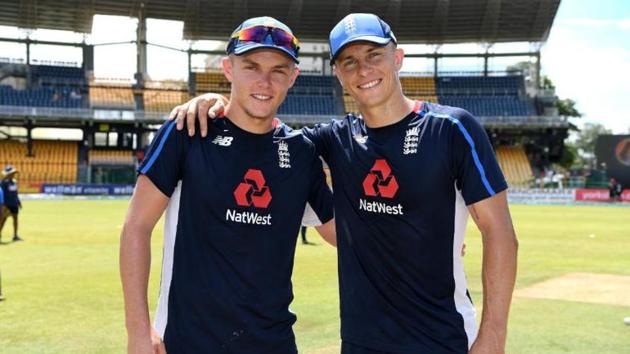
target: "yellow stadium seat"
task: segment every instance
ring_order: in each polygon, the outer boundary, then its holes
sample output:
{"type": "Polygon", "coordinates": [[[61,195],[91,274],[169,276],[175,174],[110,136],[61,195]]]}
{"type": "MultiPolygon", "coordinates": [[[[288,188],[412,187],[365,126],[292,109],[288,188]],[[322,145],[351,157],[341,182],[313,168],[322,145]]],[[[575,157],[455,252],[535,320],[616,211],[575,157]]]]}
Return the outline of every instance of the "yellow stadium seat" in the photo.
{"type": "Polygon", "coordinates": [[[72,183],[76,183],[78,150],[78,144],[74,141],[41,141],[37,140],[33,141],[33,156],[27,156],[27,150],[26,143],[12,140],[0,140],[0,164],[5,165],[10,164],[16,167],[20,173],[18,178],[22,181],[40,183],[55,183],[59,182],[72,183]]]}
{"type": "Polygon", "coordinates": [[[501,146],[496,149],[496,155],[502,170],[505,176],[507,181],[510,186],[521,186],[523,187],[528,186],[529,182],[533,179],[533,173],[527,156],[523,147],[517,147],[501,146]]]}

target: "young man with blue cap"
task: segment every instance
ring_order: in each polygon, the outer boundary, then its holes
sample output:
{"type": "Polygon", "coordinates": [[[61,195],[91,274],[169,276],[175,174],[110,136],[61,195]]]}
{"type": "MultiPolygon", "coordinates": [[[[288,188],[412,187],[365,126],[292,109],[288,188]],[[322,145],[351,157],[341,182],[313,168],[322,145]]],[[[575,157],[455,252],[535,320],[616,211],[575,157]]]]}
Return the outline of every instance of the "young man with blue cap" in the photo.
{"type": "Polygon", "coordinates": [[[275,119],[276,112],[298,74],[297,63],[299,43],[287,26],[272,18],[262,17],[246,20],[234,31],[227,48],[228,57],[222,62],[225,75],[232,84],[230,105],[226,108],[224,118],[213,121],[206,137],[190,137],[174,128],[175,122],[167,122],[158,132],[139,170],[139,175],[121,236],[120,263],[124,295],[129,353],[260,353],[297,354],[292,326],[297,317],[288,309],[293,297],[291,279],[297,234],[306,208],[313,211],[318,229],[329,242],[334,243],[334,228],[331,192],[326,184],[321,162],[313,144],[298,131],[293,130],[275,119]],[[151,232],[165,209],[164,253],[160,294],[154,328],[150,325],[147,298],[151,232]]]}
{"type": "MultiPolygon", "coordinates": [[[[339,264],[342,354],[427,353],[504,353],[509,309],[516,274],[517,242],[508,208],[506,194],[507,186],[485,131],[472,115],[463,109],[424,102],[416,102],[404,96],[398,74],[405,56],[388,24],[374,14],[350,14],[339,22],[330,33],[331,63],[336,76],[358,105],[361,115],[348,114],[345,118],[304,130],[330,168],[334,192],[339,264]],[[481,232],[483,243],[483,314],[479,330],[475,320],[475,310],[468,292],[461,254],[469,213],[481,232]]],[[[182,115],[191,110],[200,109],[199,120],[203,122],[208,114],[198,102],[205,101],[206,109],[218,96],[209,94],[173,110],[182,115]]],[[[211,116],[221,109],[219,104],[214,106],[211,116]]]]}

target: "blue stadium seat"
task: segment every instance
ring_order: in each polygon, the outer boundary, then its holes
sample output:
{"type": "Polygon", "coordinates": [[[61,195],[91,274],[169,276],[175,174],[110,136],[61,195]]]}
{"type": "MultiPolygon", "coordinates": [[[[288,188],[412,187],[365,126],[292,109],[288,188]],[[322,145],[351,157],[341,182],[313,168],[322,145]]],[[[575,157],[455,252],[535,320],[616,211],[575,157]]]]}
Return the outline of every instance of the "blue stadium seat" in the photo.
{"type": "Polygon", "coordinates": [[[524,116],[533,114],[524,93],[524,85],[523,76],[492,76],[488,77],[478,76],[448,76],[436,78],[436,91],[439,97],[439,103],[463,108],[478,116],[524,116]]]}
{"type": "Polygon", "coordinates": [[[280,107],[278,113],[288,115],[294,114],[299,115],[336,115],[336,104],[334,96],[330,95],[327,96],[323,95],[288,95],[284,102],[280,107]]]}
{"type": "Polygon", "coordinates": [[[35,89],[25,90],[16,90],[10,86],[0,86],[0,105],[24,106],[45,107],[68,108],[81,108],[86,107],[86,94],[75,87],[43,87],[35,89]]]}
{"type": "Polygon", "coordinates": [[[441,104],[463,108],[470,112],[476,116],[524,116],[531,115],[527,101],[515,96],[441,96],[440,99],[441,104]]]}

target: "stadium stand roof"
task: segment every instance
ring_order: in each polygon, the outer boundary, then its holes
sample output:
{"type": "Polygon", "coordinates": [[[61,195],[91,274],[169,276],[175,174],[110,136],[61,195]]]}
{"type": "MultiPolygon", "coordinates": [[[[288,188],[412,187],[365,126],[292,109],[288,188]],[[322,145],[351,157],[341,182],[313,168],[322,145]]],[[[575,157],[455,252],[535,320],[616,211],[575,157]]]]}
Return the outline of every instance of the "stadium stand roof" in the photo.
{"type": "Polygon", "coordinates": [[[541,42],[546,41],[561,0],[380,0],[189,0],[185,1],[153,0],[1,0],[0,5],[0,25],[15,26],[23,28],[41,28],[90,33],[92,26],[92,19],[94,14],[113,15],[151,18],[184,21],[184,38],[193,40],[212,39],[224,39],[244,18],[267,15],[275,17],[289,24],[303,41],[326,41],[330,28],[347,14],[353,12],[371,12],[379,14],[391,25],[400,42],[437,44],[471,42],[541,42]]]}

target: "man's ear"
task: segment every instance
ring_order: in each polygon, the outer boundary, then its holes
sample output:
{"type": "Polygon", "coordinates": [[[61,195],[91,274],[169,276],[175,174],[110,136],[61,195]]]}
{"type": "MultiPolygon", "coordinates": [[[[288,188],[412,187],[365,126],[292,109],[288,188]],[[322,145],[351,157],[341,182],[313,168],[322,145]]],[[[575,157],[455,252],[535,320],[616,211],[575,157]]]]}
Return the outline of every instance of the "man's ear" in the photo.
{"type": "Polygon", "coordinates": [[[222,59],[222,66],[225,77],[227,78],[229,82],[233,82],[233,73],[232,71],[233,67],[233,63],[231,58],[230,57],[226,57],[222,59]]]}
{"type": "Polygon", "coordinates": [[[342,87],[343,87],[343,82],[340,76],[337,71],[336,67],[337,66],[333,64],[332,69],[334,75],[338,80],[342,87]]]}
{"type": "Polygon", "coordinates": [[[399,71],[401,70],[404,58],[404,50],[401,48],[395,48],[395,53],[394,51],[395,59],[395,66],[397,71],[399,71]]]}
{"type": "Polygon", "coordinates": [[[293,87],[294,84],[300,72],[299,67],[296,65],[295,65],[292,73],[290,79],[290,83],[289,88],[293,87]]]}

